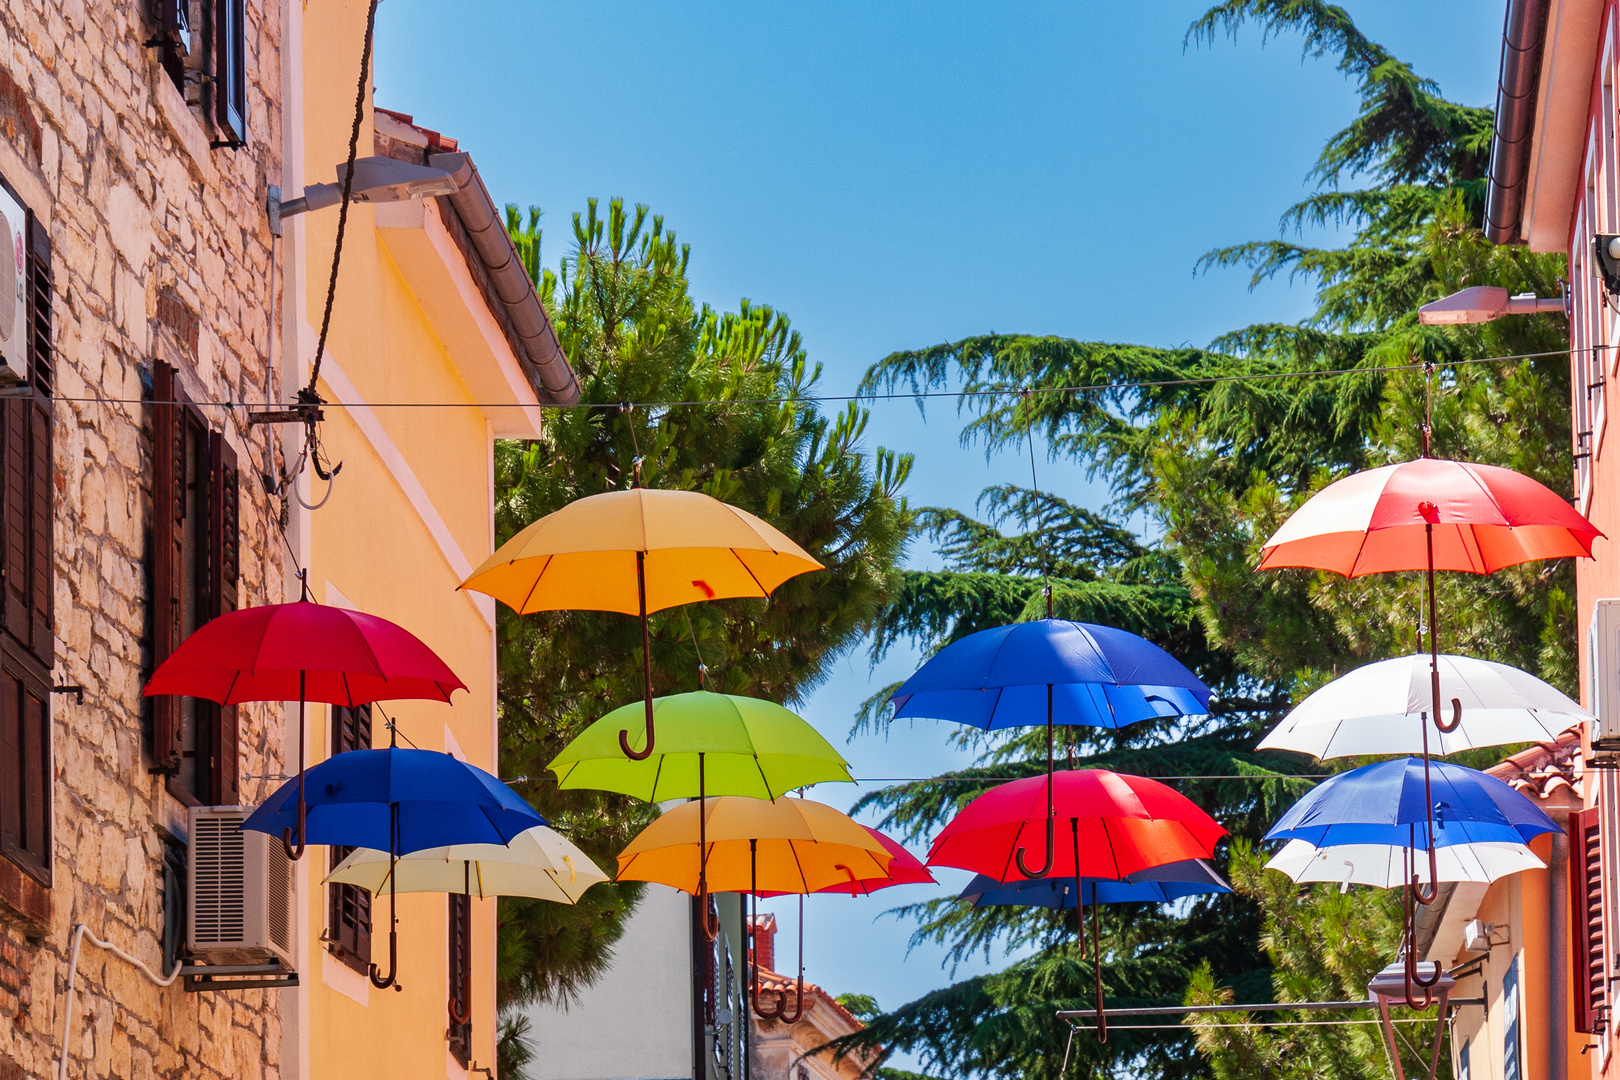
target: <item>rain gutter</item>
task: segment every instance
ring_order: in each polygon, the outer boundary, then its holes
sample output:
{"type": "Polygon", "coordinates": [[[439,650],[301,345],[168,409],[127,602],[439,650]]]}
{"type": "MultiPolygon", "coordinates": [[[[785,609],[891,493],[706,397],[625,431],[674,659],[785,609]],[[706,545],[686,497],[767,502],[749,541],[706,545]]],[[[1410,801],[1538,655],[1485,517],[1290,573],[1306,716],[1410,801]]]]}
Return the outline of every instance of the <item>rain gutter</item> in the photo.
{"type": "Polygon", "coordinates": [[[505,227],[500,214],[468,153],[432,153],[427,164],[451,173],[459,187],[454,194],[439,197],[451,204],[469,247],[477,257],[492,292],[498,300],[519,361],[532,382],[543,405],[573,405],[580,400],[580,388],[555,331],[505,227]]]}
{"type": "Polygon", "coordinates": [[[1487,238],[1498,245],[1523,243],[1523,218],[1528,184],[1536,101],[1550,0],[1507,0],[1494,127],[1491,145],[1484,228],[1487,238]]]}

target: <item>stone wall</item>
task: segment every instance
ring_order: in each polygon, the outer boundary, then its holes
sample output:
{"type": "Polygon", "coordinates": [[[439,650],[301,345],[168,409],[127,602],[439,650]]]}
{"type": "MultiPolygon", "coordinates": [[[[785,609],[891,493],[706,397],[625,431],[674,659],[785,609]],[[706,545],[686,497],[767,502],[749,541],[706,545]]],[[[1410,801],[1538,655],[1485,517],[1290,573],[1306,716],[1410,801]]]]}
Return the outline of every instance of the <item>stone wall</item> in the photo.
{"type": "MultiPolygon", "coordinates": [[[[159,968],[162,958],[164,836],[184,829],[185,811],[151,772],[139,693],[150,662],[146,615],[148,522],[151,514],[150,369],[154,355],[179,362],[189,396],[210,403],[261,401],[272,395],[272,247],[263,210],[267,184],[280,182],[281,6],[277,0],[248,0],[249,141],[245,149],[210,149],[213,128],[154,63],[146,1],[11,0],[0,8],[0,171],[47,222],[54,250],[56,682],[84,685],[83,704],[66,694],[54,697],[54,884],[49,890],[0,874],[0,1078],[55,1076],[71,929],[78,922],[159,968]]],[[[86,943],[81,952],[73,1029],[68,1036],[69,1077],[192,1077],[249,1080],[279,1077],[278,990],[187,994],[180,983],[159,991],[130,965],[86,943]]],[[[257,480],[267,455],[265,428],[248,429],[244,410],[213,404],[203,410],[235,447],[242,467],[242,604],[284,599],[281,509],[257,480]]],[[[245,775],[281,772],[280,712],[266,705],[242,708],[240,771],[245,775]]],[[[268,790],[261,781],[243,780],[243,798],[257,800],[268,790]]]]}

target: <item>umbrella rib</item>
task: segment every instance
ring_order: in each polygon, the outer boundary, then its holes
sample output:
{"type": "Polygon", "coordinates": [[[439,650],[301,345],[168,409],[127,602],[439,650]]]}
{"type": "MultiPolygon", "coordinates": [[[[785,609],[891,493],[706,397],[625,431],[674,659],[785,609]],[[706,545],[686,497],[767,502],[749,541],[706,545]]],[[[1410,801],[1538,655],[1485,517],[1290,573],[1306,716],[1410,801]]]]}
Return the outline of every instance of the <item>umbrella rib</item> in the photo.
{"type": "Polygon", "coordinates": [[[742,558],[736,548],[728,548],[732,555],[748,574],[755,584],[760,590],[761,597],[769,597],[771,591],[764,587],[752,570],[742,558]]]}
{"type": "Polygon", "coordinates": [[[528,614],[527,606],[549,566],[554,556],[547,553],[545,560],[524,597],[518,609],[519,614],[528,614]]]}
{"type": "MultiPolygon", "coordinates": [[[[807,892],[811,889],[808,883],[808,879],[796,848],[795,842],[791,839],[786,841],[793,856],[796,869],[798,870],[803,891],[807,892]]],[[[817,841],[811,840],[811,844],[817,841]]]]}
{"type": "Polygon", "coordinates": [[[648,802],[656,802],[656,796],[659,782],[661,781],[662,766],[667,755],[659,754],[652,785],[647,798],[648,802]]]}

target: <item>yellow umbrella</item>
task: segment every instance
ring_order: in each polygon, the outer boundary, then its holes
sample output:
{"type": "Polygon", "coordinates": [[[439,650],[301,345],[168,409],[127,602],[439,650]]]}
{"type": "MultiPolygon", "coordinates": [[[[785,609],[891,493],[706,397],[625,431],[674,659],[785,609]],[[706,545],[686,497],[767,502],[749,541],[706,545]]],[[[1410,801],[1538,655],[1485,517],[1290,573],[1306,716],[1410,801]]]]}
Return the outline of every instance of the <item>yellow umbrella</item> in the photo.
{"type": "Polygon", "coordinates": [[[642,625],[647,735],[642,750],[631,749],[627,732],[620,731],[620,748],[633,760],[643,760],[653,751],[654,731],[647,614],[678,605],[717,598],[764,597],[789,578],[823,566],[783,534],[755,516],[699,492],[637,488],[588,496],[536,521],[513,536],[461,583],[461,587],[489,594],[520,614],[546,610],[603,610],[640,616],[642,625]]]}
{"type": "Polygon", "coordinates": [[[794,1023],[803,1012],[802,898],[805,893],[867,877],[886,878],[893,857],[873,832],[831,807],[805,799],[782,798],[772,801],[739,796],[724,796],[684,804],[662,815],[634,838],[618,857],[618,879],[659,882],[696,895],[705,887],[732,892],[798,893],[800,897],[800,962],[796,1011],[788,1016],[785,991],[771,1011],[760,1006],[757,958],[752,965],[752,1005],[760,1017],[794,1023]]]}

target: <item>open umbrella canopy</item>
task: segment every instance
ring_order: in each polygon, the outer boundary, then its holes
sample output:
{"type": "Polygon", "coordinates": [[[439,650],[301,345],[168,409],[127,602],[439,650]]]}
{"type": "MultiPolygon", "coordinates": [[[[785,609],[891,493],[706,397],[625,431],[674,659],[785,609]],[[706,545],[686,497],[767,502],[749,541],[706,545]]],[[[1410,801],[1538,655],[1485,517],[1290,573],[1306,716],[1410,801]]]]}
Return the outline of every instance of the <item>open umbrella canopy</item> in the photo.
{"type": "Polygon", "coordinates": [[[537,826],[515,836],[510,844],[466,844],[418,850],[394,861],[388,851],[357,847],[326,877],[325,882],[355,884],[377,895],[393,886],[396,892],[464,893],[481,898],[496,896],[524,896],[573,905],[593,885],[610,879],[581,850],[549,827],[537,826]]]}
{"type": "Polygon", "coordinates": [[[794,789],[825,781],[853,782],[844,759],[809,723],[780,705],[759,699],[701,691],[653,699],[653,707],[659,735],[653,754],[639,761],[626,757],[619,744],[618,732],[641,721],[643,702],[618,708],[587,728],[547,766],[556,773],[559,787],[615,791],[651,802],[708,795],[731,795],[773,799],[794,789]]]}
{"type": "Polygon", "coordinates": [[[724,597],[763,597],[792,576],[823,566],[778,530],[749,513],[698,492],[637,488],[581,498],[525,527],[485,560],[460,586],[491,595],[520,614],[546,610],[603,610],[635,615],[643,611],[638,595],[638,556],[642,555],[646,594],[644,611],[650,613],[678,605],[724,597]]]}
{"type": "MultiPolygon", "coordinates": [[[[897,842],[878,830],[863,825],[893,858],[881,876],[856,878],[853,871],[848,873],[849,880],[814,890],[818,893],[847,895],[853,897],[866,896],[876,891],[893,886],[911,884],[933,884],[937,881],[923,863],[897,842]]],[[[757,895],[763,898],[790,895],[790,893],[759,889],[757,895]]]]}
{"type": "Polygon", "coordinates": [[[422,699],[449,701],[453,691],[467,688],[437,655],[410,632],[389,621],[367,613],[305,601],[245,608],[221,615],[196,630],[156,669],[143,694],[200,697],[226,705],[258,701],[316,701],[351,707],[379,700],[422,699]]]}
{"type": "MultiPolygon", "coordinates": [[[[1226,830],[1180,793],[1155,780],[1097,769],[1058,771],[1052,778],[1059,836],[1051,855],[1049,876],[1119,879],[1154,866],[1191,859],[1208,859],[1226,830]]],[[[1040,851],[1048,814],[1047,777],[1033,777],[1002,784],[973,799],[934,839],[927,864],[958,867],[990,876],[1001,882],[1018,879],[1014,853],[1025,846],[1040,851]]]]}
{"type": "Polygon", "coordinates": [[[1109,627],[1055,619],[1044,619],[981,631],[945,646],[892,694],[897,717],[923,717],[954,721],[988,730],[1050,723],[1115,728],[1151,718],[1206,714],[1210,695],[1208,687],[1166,651],[1137,635],[1109,627]]]}
{"type": "MultiPolygon", "coordinates": [[[[307,839],[314,843],[390,851],[391,807],[398,808],[398,843],[395,854],[462,844],[506,844],[525,830],[548,824],[523,799],[495,777],[444,752],[391,748],[353,751],[337,754],[307,771],[307,839]]],[[[241,828],[278,835],[297,823],[298,783],[288,780],[248,817],[241,828]]]]}
{"type": "Polygon", "coordinates": [[[1377,763],[1330,777],[1298,800],[1266,835],[1265,840],[1300,839],[1318,847],[1364,844],[1380,844],[1428,850],[1425,824],[1433,798],[1436,849],[1462,843],[1493,842],[1527,843],[1538,834],[1563,831],[1526,796],[1490,775],[1447,762],[1432,763],[1431,795],[1426,799],[1424,761],[1410,757],[1377,763]]]}
{"type": "Polygon", "coordinates": [[[841,884],[847,888],[851,873],[858,880],[883,876],[894,856],[868,829],[829,806],[804,799],[784,798],[770,801],[741,797],[718,797],[675,807],[651,823],[618,855],[618,879],[659,882],[692,894],[698,892],[700,863],[699,815],[702,811],[707,849],[706,871],[708,888],[716,892],[770,891],[784,893],[806,893],[841,884]],[[757,852],[757,879],[751,876],[753,854],[757,852]]]}
{"type": "Polygon", "coordinates": [[[1603,535],[1561,497],[1532,478],[1502,467],[1423,458],[1353,474],[1322,489],[1291,515],[1263,546],[1260,568],[1307,567],[1329,570],[1350,577],[1379,572],[1433,569],[1486,573],[1530,560],[1591,555],[1592,541],[1603,535]],[[1432,532],[1432,562],[1427,543],[1432,532]]]}
{"type": "MultiPolygon", "coordinates": [[[[1303,840],[1291,840],[1265,865],[1300,883],[1323,882],[1367,885],[1382,888],[1398,888],[1408,883],[1414,871],[1412,855],[1405,844],[1353,844],[1319,848],[1303,840]]],[[[1436,849],[1436,881],[1492,882],[1501,877],[1524,870],[1545,869],[1545,865],[1525,844],[1513,842],[1458,843],[1436,849]]]]}
{"type": "MultiPolygon", "coordinates": [[[[1365,755],[1418,753],[1424,748],[1420,716],[1433,713],[1430,657],[1416,654],[1362,666],[1314,691],[1259,743],[1259,749],[1282,749],[1310,754],[1319,759],[1365,755]]],[[[1551,685],[1519,669],[1489,661],[1444,654],[1438,657],[1441,699],[1460,703],[1462,720],[1454,730],[1434,732],[1442,756],[1471,748],[1525,742],[1549,742],[1592,715],[1551,685]]]]}
{"type": "MultiPolygon", "coordinates": [[[[1231,888],[1205,860],[1186,860],[1140,871],[1122,880],[1083,878],[1079,880],[1078,902],[1082,904],[1128,902],[1166,902],[1188,896],[1232,892],[1231,888]]],[[[1070,877],[1043,878],[1003,883],[983,874],[976,876],[958,896],[976,906],[1036,906],[1065,910],[1077,908],[1076,878],[1070,877]]]]}

